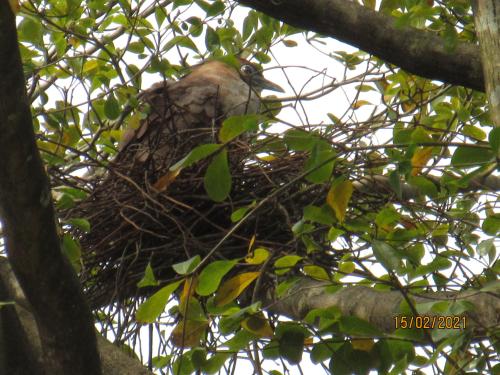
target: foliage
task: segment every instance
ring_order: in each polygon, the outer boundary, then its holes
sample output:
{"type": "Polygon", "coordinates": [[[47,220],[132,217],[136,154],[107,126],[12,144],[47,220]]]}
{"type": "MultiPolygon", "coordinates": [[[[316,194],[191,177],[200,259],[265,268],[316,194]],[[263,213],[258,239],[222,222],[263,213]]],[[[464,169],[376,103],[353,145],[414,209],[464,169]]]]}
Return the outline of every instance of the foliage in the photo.
{"type": "MultiPolygon", "coordinates": [[[[273,121],[248,117],[226,120],[219,134],[220,144],[198,146],[170,169],[174,172],[208,160],[204,183],[208,197],[217,202],[229,202],[232,186],[230,143],[243,133],[260,128],[254,160],[294,160],[302,165],[282,183],[297,186],[299,191],[312,191],[309,201],[294,201],[297,220],[285,223],[297,243],[297,252],[285,251],[257,234],[247,241],[246,256],[225,260],[197,255],[174,267],[173,280],[156,280],[154,267],[144,268],[142,286],[152,297],[127,300],[123,307],[110,306],[96,313],[97,324],[105,334],[111,325],[120,324],[115,340],[125,341],[143,355],[151,349],[155,368],[174,374],[231,372],[244,355],[255,368],[280,374],[308,359],[334,374],[352,373],[422,371],[430,367],[442,373],[454,367],[479,373],[495,366],[494,342],[469,343],[467,332],[431,332],[437,336],[438,346],[417,351],[411,343],[419,334],[401,329],[390,337],[357,318],[341,316],[334,308],[316,311],[303,322],[286,322],[266,312],[253,291],[267,282],[266,275],[278,283],[276,290],[281,295],[303,275],[332,282],[337,287],[354,284],[413,292],[488,288],[497,281],[500,268],[496,246],[500,229],[498,193],[470,190],[470,181],[494,173],[500,153],[500,131],[492,129],[484,94],[414,76],[362,52],[330,51],[325,37],[290,27],[267,16],[222,0],[126,1],[31,0],[23,3],[19,15],[18,31],[38,145],[53,183],[56,205],[61,211],[75,206],[87,196],[92,188],[83,173],[103,174],[117,151],[117,144],[127,126],[136,127],[145,114],[137,98],[146,80],[179,78],[189,65],[207,57],[232,56],[243,52],[263,64],[273,61],[273,49],[307,44],[331,56],[331,64],[344,69],[345,77],[332,83],[327,73],[320,73],[325,86],[308,94],[304,88],[296,90],[302,102],[346,90],[349,102],[346,108],[328,108],[320,125],[306,122],[295,97],[281,102],[284,108],[273,121]],[[161,344],[156,349],[136,346],[140,323],[154,323],[161,344]],[[297,121],[277,134],[272,124],[280,122],[281,116],[297,121]],[[385,187],[366,186],[374,175],[387,180],[385,187]],[[278,371],[276,359],[284,359],[278,371]]],[[[458,41],[475,41],[470,1],[381,0],[380,11],[395,17],[399,24],[430,30],[444,38],[451,52],[458,41]]],[[[225,213],[235,226],[259,214],[258,208],[267,196],[248,196],[248,203],[225,213]]],[[[67,234],[63,236],[64,247],[77,271],[81,267],[79,242],[67,234]]],[[[72,217],[61,223],[64,230],[93,231],[86,218],[72,217]]],[[[474,307],[430,306],[429,311],[458,315],[474,307]]],[[[281,197],[278,189],[270,193],[279,206],[281,197]]],[[[375,1],[362,1],[366,7],[375,7],[375,1]]],[[[177,177],[169,174],[165,189],[177,177]]],[[[304,66],[302,74],[316,75],[304,66]]]]}

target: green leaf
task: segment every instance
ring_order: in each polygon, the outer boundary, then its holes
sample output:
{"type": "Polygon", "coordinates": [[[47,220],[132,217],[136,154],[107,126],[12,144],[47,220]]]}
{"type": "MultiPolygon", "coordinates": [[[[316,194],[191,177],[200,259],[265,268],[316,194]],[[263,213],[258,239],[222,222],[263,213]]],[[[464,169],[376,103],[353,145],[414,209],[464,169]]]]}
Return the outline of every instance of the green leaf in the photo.
{"type": "Polygon", "coordinates": [[[376,258],[388,271],[392,271],[397,270],[400,268],[401,255],[393,248],[388,244],[382,241],[374,240],[372,242],[372,246],[373,252],[376,258]]]}
{"type": "Polygon", "coordinates": [[[111,120],[115,120],[120,116],[121,112],[120,106],[117,100],[113,94],[110,94],[104,104],[104,113],[107,118],[111,120]]]}
{"type": "Polygon", "coordinates": [[[182,275],[188,274],[194,270],[198,265],[201,261],[201,259],[199,255],[197,255],[185,261],[172,265],[172,267],[177,274],[182,275]]]}
{"type": "Polygon", "coordinates": [[[230,219],[231,217],[231,222],[235,223],[241,220],[251,208],[255,207],[255,204],[253,204],[248,206],[242,207],[238,209],[233,212],[232,213],[230,219]]]}
{"type": "Polygon", "coordinates": [[[401,178],[399,172],[396,170],[389,172],[389,184],[396,194],[399,199],[403,199],[402,198],[401,178]]]}
{"type": "Polygon", "coordinates": [[[454,26],[446,23],[446,27],[443,33],[444,44],[446,52],[452,53],[455,49],[458,43],[458,35],[456,30],[454,26]]]}
{"type": "Polygon", "coordinates": [[[430,180],[423,176],[411,176],[408,180],[409,184],[413,186],[417,187],[419,192],[428,196],[432,198],[436,197],[438,194],[438,190],[435,184],[430,180]]]}
{"type": "Polygon", "coordinates": [[[256,336],[250,332],[246,330],[242,329],[237,332],[232,338],[224,343],[224,347],[225,346],[230,350],[236,352],[243,349],[244,348],[252,341],[256,339],[256,336]]]}
{"type": "Polygon", "coordinates": [[[342,316],[340,319],[340,328],[342,332],[352,336],[371,337],[376,336],[380,336],[382,333],[374,326],[368,322],[355,316],[342,316]]]}
{"type": "Polygon", "coordinates": [[[489,142],[494,153],[498,156],[500,156],[500,127],[495,127],[497,128],[492,129],[489,134],[488,137],[489,142]]]}
{"type": "Polygon", "coordinates": [[[156,7],[155,10],[155,18],[158,25],[159,26],[161,26],[164,21],[166,17],[166,13],[164,9],[161,7],[156,7]]]}
{"type": "Polygon", "coordinates": [[[321,342],[315,343],[311,351],[311,360],[313,364],[318,364],[328,359],[332,356],[334,348],[338,345],[330,340],[324,340],[321,342]]]}
{"type": "Polygon", "coordinates": [[[69,234],[65,234],[63,237],[62,246],[63,253],[66,255],[70,262],[77,271],[79,271],[81,267],[80,263],[81,255],[81,248],[79,243],[69,234]]]}
{"type": "MultiPolygon", "coordinates": [[[[187,351],[182,354],[177,356],[172,366],[172,373],[176,375],[191,375],[195,370],[192,361],[191,355],[193,351],[187,351]]],[[[189,0],[190,4],[193,0],[189,0]]]]}
{"type": "Polygon", "coordinates": [[[468,136],[476,140],[483,140],[486,138],[486,134],[483,130],[478,127],[477,127],[470,125],[465,125],[462,130],[463,134],[468,136]]]}
{"type": "Polygon", "coordinates": [[[153,270],[150,263],[148,261],[143,278],[137,283],[137,287],[141,288],[144,287],[153,286],[157,286],[158,282],[155,277],[154,274],[153,270]]]}
{"type": "Polygon", "coordinates": [[[217,154],[209,165],[205,174],[204,181],[204,187],[209,197],[216,202],[221,202],[227,198],[231,190],[232,180],[229,168],[227,154],[227,150],[223,149],[219,154],[217,154]]]}
{"type": "Polygon", "coordinates": [[[226,361],[226,360],[232,356],[232,353],[217,353],[211,357],[203,364],[201,369],[202,369],[205,374],[214,374],[219,372],[219,371],[226,361]]]}
{"type": "Polygon", "coordinates": [[[208,50],[212,52],[216,50],[220,47],[220,41],[219,37],[217,33],[214,29],[209,26],[207,26],[207,28],[205,40],[205,44],[208,50]]]}
{"type": "Polygon", "coordinates": [[[219,133],[219,138],[220,142],[225,143],[230,141],[247,131],[257,131],[258,123],[258,116],[254,115],[242,115],[238,116],[232,116],[225,120],[223,123],[219,133]]]}
{"type": "Polygon", "coordinates": [[[296,129],[291,129],[285,132],[284,141],[287,146],[290,150],[299,151],[311,151],[318,140],[318,138],[316,134],[302,130],[296,129]]]}
{"type": "Polygon", "coordinates": [[[132,42],[127,45],[127,50],[133,53],[138,54],[143,53],[144,51],[145,46],[143,42],[139,41],[134,41],[136,42],[132,42]]]}
{"type": "Polygon", "coordinates": [[[489,148],[459,146],[455,151],[451,160],[451,164],[456,167],[469,167],[477,165],[482,165],[492,161],[494,159],[494,155],[491,149],[489,148]]]}
{"type": "Polygon", "coordinates": [[[275,261],[274,266],[276,269],[275,273],[279,275],[281,275],[289,271],[291,267],[295,266],[302,258],[301,256],[295,255],[287,255],[280,258],[275,261]]]}
{"type": "Polygon", "coordinates": [[[386,229],[387,228],[391,228],[395,226],[399,221],[400,219],[400,214],[396,211],[392,205],[382,209],[382,210],[377,213],[375,220],[376,225],[380,228],[386,229]]]}
{"type": "Polygon", "coordinates": [[[87,233],[89,232],[91,227],[89,222],[87,219],[81,218],[72,218],[67,221],[68,224],[72,225],[72,226],[81,230],[87,233]]]}
{"type": "Polygon", "coordinates": [[[215,292],[218,288],[223,277],[237,264],[237,260],[222,260],[218,261],[215,261],[207,265],[200,274],[199,281],[196,288],[196,292],[201,296],[207,296],[215,292]]]}
{"type": "Polygon", "coordinates": [[[206,359],[207,353],[205,349],[203,348],[199,348],[199,347],[193,349],[191,359],[193,366],[196,370],[200,370],[202,366],[206,363],[206,359]]]}
{"type": "Polygon", "coordinates": [[[209,156],[219,150],[223,146],[220,144],[204,144],[194,148],[194,149],[190,151],[188,155],[170,167],[170,171],[174,171],[179,169],[188,167],[200,160],[205,158],[209,156]]]}
{"type": "Polygon", "coordinates": [[[37,45],[41,43],[43,34],[43,29],[41,24],[38,19],[29,17],[30,16],[25,16],[18,26],[18,33],[20,41],[31,43],[37,45]]]}
{"type": "Polygon", "coordinates": [[[488,217],[483,221],[482,228],[485,233],[492,236],[496,236],[500,231],[500,214],[494,214],[488,217]]]}
{"type": "Polygon", "coordinates": [[[479,243],[477,247],[477,251],[480,256],[484,257],[488,255],[493,251],[495,251],[495,249],[494,238],[489,238],[491,239],[484,240],[479,243]]]}
{"type": "Polygon", "coordinates": [[[279,352],[282,357],[286,359],[289,363],[294,364],[300,363],[304,349],[304,344],[305,336],[304,331],[301,327],[297,327],[293,325],[286,328],[282,334],[279,340],[279,352]]]}
{"type": "Polygon", "coordinates": [[[313,148],[312,152],[305,165],[304,169],[311,172],[307,174],[305,178],[310,182],[318,184],[323,183],[330,179],[333,169],[335,161],[336,152],[328,146],[324,146],[323,142],[318,142],[313,148]]]}
{"type": "Polygon", "coordinates": [[[164,287],[147,299],[144,303],[140,305],[136,313],[136,320],[141,323],[153,323],[159,316],[163,312],[168,301],[171,295],[177,288],[183,280],[179,280],[164,287]]]}
{"type": "Polygon", "coordinates": [[[332,242],[336,241],[339,236],[344,234],[345,232],[344,230],[332,227],[333,228],[330,228],[327,235],[328,241],[332,242]]]}
{"type": "Polygon", "coordinates": [[[211,4],[207,10],[207,16],[215,16],[223,12],[224,11],[226,6],[222,1],[218,0],[211,4]]]}
{"type": "Polygon", "coordinates": [[[326,225],[332,225],[334,221],[334,217],[333,217],[330,209],[326,206],[319,207],[311,205],[307,205],[309,206],[304,207],[303,212],[304,220],[309,220],[309,221],[326,225]]]}
{"type": "Polygon", "coordinates": [[[195,43],[189,37],[181,35],[178,35],[168,41],[165,45],[163,49],[163,53],[169,50],[173,47],[175,46],[179,46],[187,48],[192,50],[198,53],[198,49],[195,43]]]}
{"type": "Polygon", "coordinates": [[[248,39],[252,33],[255,28],[256,30],[258,22],[257,15],[255,11],[250,11],[248,15],[244,20],[243,23],[243,27],[242,38],[244,41],[248,39]]]}
{"type": "Polygon", "coordinates": [[[330,280],[330,278],[328,274],[324,268],[319,266],[313,265],[307,265],[303,267],[303,270],[304,274],[312,278],[319,280],[330,280]]]}

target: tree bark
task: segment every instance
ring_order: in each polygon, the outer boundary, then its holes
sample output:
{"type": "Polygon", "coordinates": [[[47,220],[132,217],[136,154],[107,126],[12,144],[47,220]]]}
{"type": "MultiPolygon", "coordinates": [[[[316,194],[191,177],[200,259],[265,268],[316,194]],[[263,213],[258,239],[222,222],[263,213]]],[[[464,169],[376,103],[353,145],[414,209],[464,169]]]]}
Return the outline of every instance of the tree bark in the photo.
{"type": "Polygon", "coordinates": [[[357,47],[390,63],[398,66],[414,74],[431,79],[484,91],[484,82],[478,46],[470,43],[460,42],[453,51],[447,49],[443,40],[434,33],[409,27],[397,27],[394,18],[371,10],[352,1],[337,0],[236,0],[241,4],[249,6],[295,27],[317,32],[357,47]]]}
{"type": "Polygon", "coordinates": [[[100,374],[101,370],[91,312],[84,300],[76,274],[66,258],[61,252],[49,183],[36,145],[30,110],[24,84],[24,78],[18,44],[15,19],[7,0],[0,0],[0,180],[0,211],[8,256],[17,278],[33,310],[43,348],[45,373],[53,375],[60,374],[100,374]]]}
{"type": "MultiPolygon", "coordinates": [[[[279,299],[274,296],[272,291],[265,299],[270,311],[283,315],[295,320],[302,319],[313,309],[321,309],[337,307],[343,316],[354,316],[367,321],[383,333],[392,333],[396,327],[395,317],[401,316],[400,307],[406,296],[402,292],[393,290],[389,291],[380,291],[369,287],[361,286],[346,287],[332,293],[327,290],[333,285],[328,282],[323,282],[304,278],[298,282],[287,291],[286,295],[279,299]]],[[[476,309],[465,313],[465,326],[476,339],[484,336],[488,330],[497,327],[500,323],[500,296],[496,293],[491,293],[472,290],[460,292],[434,292],[422,294],[415,294],[407,292],[407,296],[416,304],[432,302],[449,301],[466,301],[472,303],[476,309]]],[[[421,315],[436,316],[436,313],[424,313],[421,315]]],[[[452,315],[442,314],[444,318],[452,315]]]]}
{"type": "MultiPolygon", "coordinates": [[[[366,176],[353,183],[354,188],[358,193],[369,194],[381,194],[394,193],[394,190],[387,176],[375,175],[371,176],[366,176]]],[[[465,193],[469,193],[479,191],[487,191],[496,192],[500,191],[500,176],[490,175],[491,171],[486,174],[477,176],[471,179],[466,187],[458,187],[458,192],[465,193]]],[[[407,201],[412,199],[416,199],[422,194],[418,188],[407,183],[401,183],[401,193],[400,200],[407,201]]],[[[436,188],[438,189],[441,183],[440,181],[442,177],[431,175],[424,175],[428,180],[435,184],[436,188]]]]}
{"type": "MultiPolygon", "coordinates": [[[[31,308],[22,291],[6,258],[0,257],[0,301],[11,301],[15,303],[0,308],[0,329],[0,350],[0,373],[12,375],[37,375],[42,374],[43,355],[37,327],[31,308]]],[[[128,354],[99,335],[97,335],[98,346],[103,375],[153,375],[138,361],[132,358],[128,354]]]]}
{"type": "Polygon", "coordinates": [[[481,58],[485,80],[485,88],[489,99],[491,116],[495,126],[500,127],[500,5],[497,0],[476,0],[472,2],[473,6],[476,31],[478,39],[480,43],[481,58]]]}

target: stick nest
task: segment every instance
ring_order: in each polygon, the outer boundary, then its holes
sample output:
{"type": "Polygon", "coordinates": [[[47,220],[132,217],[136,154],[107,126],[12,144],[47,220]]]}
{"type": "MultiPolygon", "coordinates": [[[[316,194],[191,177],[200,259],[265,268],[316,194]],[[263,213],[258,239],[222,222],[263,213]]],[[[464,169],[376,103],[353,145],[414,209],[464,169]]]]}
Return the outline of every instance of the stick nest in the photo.
{"type": "MultiPolygon", "coordinates": [[[[86,218],[92,228],[88,233],[74,227],[68,230],[79,240],[82,250],[82,261],[81,279],[88,298],[93,307],[103,306],[115,301],[144,294],[144,290],[139,291],[136,284],[144,275],[147,264],[151,265],[158,280],[167,281],[175,276],[172,265],[197,255],[204,256],[220,243],[235,224],[229,218],[237,208],[252,206],[267,198],[254,214],[224,240],[214,255],[214,259],[233,259],[247,256],[250,240],[255,236],[253,248],[264,247],[270,250],[275,257],[291,253],[305,255],[302,242],[294,237],[291,228],[302,217],[304,205],[324,202],[325,192],[323,187],[289,182],[302,172],[305,155],[284,153],[269,162],[256,157],[257,146],[252,148],[246,141],[237,140],[228,145],[232,184],[230,197],[222,202],[215,202],[206,195],[203,180],[210,157],[184,169],[174,179],[170,167],[189,153],[196,145],[207,141],[207,131],[188,132],[171,134],[155,145],[161,151],[161,157],[153,149],[145,162],[139,162],[133,145],[111,162],[103,176],[94,177],[90,182],[93,187],[92,193],[75,207],[62,213],[63,218],[86,218]],[[279,194],[272,193],[279,189],[279,194]]],[[[331,267],[335,263],[327,253],[320,257],[331,267]]]]}

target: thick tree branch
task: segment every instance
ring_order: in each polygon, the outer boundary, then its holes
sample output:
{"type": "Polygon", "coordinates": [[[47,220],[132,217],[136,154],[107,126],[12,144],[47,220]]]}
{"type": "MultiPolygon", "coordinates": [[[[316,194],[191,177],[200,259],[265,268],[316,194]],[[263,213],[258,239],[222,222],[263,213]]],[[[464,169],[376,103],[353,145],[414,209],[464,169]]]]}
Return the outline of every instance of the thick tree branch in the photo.
{"type": "MultiPolygon", "coordinates": [[[[286,295],[278,300],[270,295],[265,303],[269,304],[269,310],[295,320],[302,319],[313,309],[322,309],[332,307],[338,307],[344,316],[355,316],[369,322],[384,333],[392,333],[395,329],[395,316],[400,315],[400,306],[405,297],[400,291],[379,291],[369,287],[361,286],[347,287],[333,293],[328,292],[327,287],[332,284],[309,279],[303,279],[289,289],[286,295]]],[[[500,326],[500,294],[475,291],[471,290],[462,292],[440,292],[420,294],[407,294],[415,304],[444,301],[468,301],[475,306],[475,310],[466,312],[466,328],[471,330],[476,338],[484,336],[487,330],[500,326]]]]}
{"type": "Polygon", "coordinates": [[[481,64],[479,46],[467,43],[459,43],[453,51],[448,50],[440,37],[433,33],[409,27],[396,27],[394,18],[375,12],[352,1],[338,0],[235,0],[240,3],[251,7],[293,26],[327,35],[346,43],[355,46],[388,62],[420,76],[449,83],[484,91],[484,82],[481,64]]]}
{"type": "MultiPolygon", "coordinates": [[[[369,194],[385,194],[388,192],[394,192],[394,191],[387,176],[373,175],[375,176],[366,176],[359,180],[354,182],[354,189],[360,193],[369,194]]],[[[458,191],[462,193],[469,193],[477,191],[489,191],[496,192],[500,191],[500,177],[489,174],[474,177],[469,182],[467,186],[458,188],[458,191]]],[[[406,201],[418,198],[421,194],[418,188],[407,183],[401,183],[401,200],[406,201]]],[[[430,175],[426,175],[425,177],[436,185],[439,189],[441,177],[430,175]]]]}
{"type": "MultiPolygon", "coordinates": [[[[4,353],[6,365],[5,370],[0,373],[14,375],[39,375],[43,358],[37,327],[30,306],[18,284],[9,264],[5,258],[0,257],[0,301],[13,301],[16,305],[6,306],[0,310],[0,327],[6,327],[5,334],[0,336],[0,359],[4,353]]],[[[97,334],[99,352],[102,363],[103,375],[153,375],[140,362],[132,358],[124,351],[97,334]]]]}
{"type": "Polygon", "coordinates": [[[474,11],[474,17],[477,34],[481,49],[481,59],[484,73],[486,90],[489,100],[492,119],[496,127],[500,127],[500,5],[497,0],[484,0],[478,1],[476,0],[472,2],[474,11]]]}
{"type": "Polygon", "coordinates": [[[44,353],[44,367],[48,374],[101,374],[100,365],[91,313],[84,300],[75,272],[61,252],[59,239],[57,234],[49,184],[35,141],[30,110],[24,84],[24,79],[16,34],[15,18],[7,0],[0,0],[0,188],[0,210],[9,260],[35,315],[44,353]]]}

